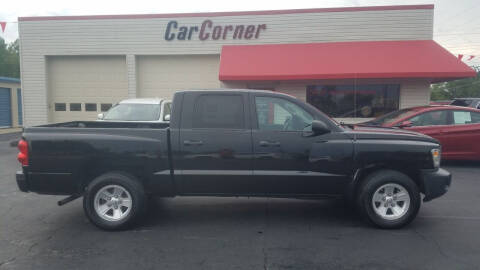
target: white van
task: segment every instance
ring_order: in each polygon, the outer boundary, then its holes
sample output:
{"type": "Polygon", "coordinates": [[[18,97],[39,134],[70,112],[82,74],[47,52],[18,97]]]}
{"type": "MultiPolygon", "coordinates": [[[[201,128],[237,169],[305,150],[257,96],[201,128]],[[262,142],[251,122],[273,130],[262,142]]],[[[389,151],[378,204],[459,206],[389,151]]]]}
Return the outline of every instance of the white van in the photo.
{"type": "Polygon", "coordinates": [[[106,112],[98,115],[97,121],[124,122],[144,122],[167,123],[170,121],[171,109],[171,100],[168,100],[160,98],[138,98],[136,99],[130,99],[124,100],[115,105],[106,112]]]}

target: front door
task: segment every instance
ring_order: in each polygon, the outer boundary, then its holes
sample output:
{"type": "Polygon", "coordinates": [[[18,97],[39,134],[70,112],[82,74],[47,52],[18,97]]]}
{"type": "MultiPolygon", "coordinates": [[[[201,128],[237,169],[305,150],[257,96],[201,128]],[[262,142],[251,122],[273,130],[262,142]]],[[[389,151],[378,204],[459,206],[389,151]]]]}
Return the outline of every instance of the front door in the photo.
{"type": "Polygon", "coordinates": [[[186,95],[183,104],[194,104],[182,107],[182,116],[179,143],[180,151],[175,162],[178,190],[182,195],[209,195],[233,195],[238,194],[243,195],[255,194],[259,192],[258,186],[252,180],[252,139],[248,116],[248,93],[223,93],[215,94],[198,92],[200,93],[186,95]]]}
{"type": "Polygon", "coordinates": [[[252,94],[251,101],[254,105],[255,117],[252,132],[253,139],[254,159],[253,166],[255,179],[263,184],[266,194],[270,196],[297,196],[301,197],[316,196],[323,194],[328,195],[335,195],[343,192],[348,178],[345,174],[351,166],[351,160],[353,148],[351,140],[339,133],[331,133],[315,136],[311,133],[311,124],[314,119],[313,114],[304,109],[293,101],[285,98],[252,94]]]}

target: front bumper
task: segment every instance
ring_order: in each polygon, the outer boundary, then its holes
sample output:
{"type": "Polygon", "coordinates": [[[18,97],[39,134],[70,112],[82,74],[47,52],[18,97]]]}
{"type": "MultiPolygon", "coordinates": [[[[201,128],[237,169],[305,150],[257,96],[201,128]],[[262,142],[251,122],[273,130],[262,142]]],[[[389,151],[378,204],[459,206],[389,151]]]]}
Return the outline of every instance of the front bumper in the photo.
{"type": "Polygon", "coordinates": [[[28,183],[25,174],[24,175],[23,171],[17,171],[16,174],[16,181],[19,188],[22,192],[28,192],[28,183]]]}
{"type": "Polygon", "coordinates": [[[452,176],[451,173],[443,169],[440,168],[436,170],[423,170],[421,173],[421,180],[423,185],[425,197],[424,197],[423,201],[426,202],[441,196],[447,192],[451,184],[451,180],[452,176]]]}

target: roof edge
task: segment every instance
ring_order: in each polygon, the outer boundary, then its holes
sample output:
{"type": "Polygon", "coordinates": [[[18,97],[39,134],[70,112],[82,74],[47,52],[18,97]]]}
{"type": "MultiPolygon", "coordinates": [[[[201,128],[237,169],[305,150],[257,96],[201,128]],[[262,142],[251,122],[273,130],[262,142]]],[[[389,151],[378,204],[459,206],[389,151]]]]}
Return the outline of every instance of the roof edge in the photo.
{"type": "Polygon", "coordinates": [[[393,73],[391,72],[387,72],[383,73],[356,73],[334,74],[319,75],[315,74],[297,75],[285,75],[287,74],[273,75],[246,76],[238,75],[219,75],[219,80],[222,81],[284,81],[307,80],[327,80],[350,79],[410,79],[414,78],[421,79],[421,78],[430,79],[434,82],[440,82],[459,79],[475,77],[477,73],[471,72],[410,72],[412,73],[404,72],[393,73]]]}
{"type": "Polygon", "coordinates": [[[40,16],[18,17],[18,21],[39,21],[62,20],[88,20],[111,19],[140,19],[163,18],[197,17],[210,17],[233,16],[258,15],[279,15],[286,14],[309,13],[340,12],[371,11],[400,10],[430,9],[434,9],[434,4],[426,4],[424,5],[402,5],[380,6],[349,7],[331,8],[294,9],[278,10],[245,11],[221,12],[188,13],[153,14],[139,14],[117,15],[90,15],[68,16],[40,16]]]}
{"type": "Polygon", "coordinates": [[[0,75],[0,82],[7,83],[21,83],[21,80],[17,78],[5,77],[1,77],[0,75]]]}

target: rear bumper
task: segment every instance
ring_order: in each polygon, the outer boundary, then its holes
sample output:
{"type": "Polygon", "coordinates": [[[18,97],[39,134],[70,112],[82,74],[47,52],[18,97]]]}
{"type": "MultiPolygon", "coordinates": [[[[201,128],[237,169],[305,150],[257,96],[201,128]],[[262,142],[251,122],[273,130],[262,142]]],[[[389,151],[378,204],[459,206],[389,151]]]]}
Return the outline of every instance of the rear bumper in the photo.
{"type": "Polygon", "coordinates": [[[72,173],[34,173],[30,172],[28,167],[23,167],[21,171],[16,171],[16,181],[19,188],[22,192],[33,192],[41,194],[60,195],[67,195],[76,194],[79,192],[77,187],[79,186],[72,178],[72,173]]]}
{"type": "Polygon", "coordinates": [[[16,181],[19,188],[22,192],[28,192],[28,183],[25,174],[24,175],[23,171],[17,171],[16,174],[16,181]]]}
{"type": "Polygon", "coordinates": [[[447,192],[450,187],[451,183],[451,179],[452,177],[451,173],[443,169],[440,168],[434,171],[430,170],[426,170],[422,171],[421,176],[422,183],[424,188],[424,192],[425,196],[423,200],[426,202],[441,196],[447,192]]]}

